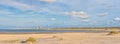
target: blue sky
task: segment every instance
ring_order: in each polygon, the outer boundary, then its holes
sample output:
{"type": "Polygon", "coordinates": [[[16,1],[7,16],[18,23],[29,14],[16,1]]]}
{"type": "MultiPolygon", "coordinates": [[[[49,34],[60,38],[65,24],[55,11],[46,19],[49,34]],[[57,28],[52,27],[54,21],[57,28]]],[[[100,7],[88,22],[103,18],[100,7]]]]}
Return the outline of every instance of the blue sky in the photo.
{"type": "Polygon", "coordinates": [[[48,28],[68,28],[72,27],[70,28],[87,27],[120,27],[120,1],[118,0],[0,0],[0,28],[33,28],[37,27],[48,28]]]}

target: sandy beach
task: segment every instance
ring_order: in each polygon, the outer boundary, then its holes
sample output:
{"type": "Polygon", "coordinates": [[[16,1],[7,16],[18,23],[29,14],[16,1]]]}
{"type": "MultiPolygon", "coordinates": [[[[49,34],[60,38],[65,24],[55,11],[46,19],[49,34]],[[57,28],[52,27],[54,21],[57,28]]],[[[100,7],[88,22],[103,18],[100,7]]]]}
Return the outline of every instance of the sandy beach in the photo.
{"type": "Polygon", "coordinates": [[[35,44],[120,44],[120,34],[112,35],[107,35],[107,33],[80,33],[76,32],[78,33],[59,33],[45,34],[0,34],[0,44],[24,44],[26,43],[21,43],[21,41],[25,41],[27,38],[32,37],[36,39],[37,40],[35,44]]]}

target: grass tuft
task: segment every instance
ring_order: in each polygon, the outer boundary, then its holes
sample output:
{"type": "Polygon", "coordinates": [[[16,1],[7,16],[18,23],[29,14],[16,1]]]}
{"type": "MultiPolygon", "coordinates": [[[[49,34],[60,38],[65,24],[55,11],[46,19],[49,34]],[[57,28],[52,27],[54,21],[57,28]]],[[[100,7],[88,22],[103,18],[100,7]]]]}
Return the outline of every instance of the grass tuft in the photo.
{"type": "Polygon", "coordinates": [[[107,34],[110,35],[119,34],[119,32],[117,31],[111,31],[107,34]]]}
{"type": "Polygon", "coordinates": [[[61,41],[65,39],[63,38],[58,39],[61,41]]]}
{"type": "Polygon", "coordinates": [[[25,41],[28,42],[32,42],[32,43],[36,42],[36,39],[32,37],[30,37],[25,41]]]}
{"type": "Polygon", "coordinates": [[[57,36],[53,36],[52,38],[57,38],[57,36]]]}

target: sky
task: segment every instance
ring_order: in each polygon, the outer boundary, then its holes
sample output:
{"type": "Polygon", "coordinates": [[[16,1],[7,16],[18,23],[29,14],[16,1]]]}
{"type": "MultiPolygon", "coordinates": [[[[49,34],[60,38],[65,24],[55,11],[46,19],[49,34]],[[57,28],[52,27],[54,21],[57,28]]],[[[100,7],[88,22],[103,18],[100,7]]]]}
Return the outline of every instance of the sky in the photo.
{"type": "Polygon", "coordinates": [[[75,28],[92,27],[120,27],[120,1],[118,0],[0,0],[0,26],[1,30],[3,28],[34,28],[38,27],[45,28],[75,28]]]}

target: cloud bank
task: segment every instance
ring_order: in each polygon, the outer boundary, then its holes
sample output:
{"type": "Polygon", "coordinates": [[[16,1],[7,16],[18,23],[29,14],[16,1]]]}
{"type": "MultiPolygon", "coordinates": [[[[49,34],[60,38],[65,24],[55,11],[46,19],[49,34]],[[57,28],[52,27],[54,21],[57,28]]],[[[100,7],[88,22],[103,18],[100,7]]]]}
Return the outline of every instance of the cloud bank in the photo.
{"type": "Polygon", "coordinates": [[[50,3],[57,1],[55,0],[41,0],[39,1],[50,3]]]}
{"type": "Polygon", "coordinates": [[[120,23],[120,17],[116,17],[115,19],[114,17],[114,21],[119,21],[120,23]]]}
{"type": "Polygon", "coordinates": [[[89,16],[86,12],[82,11],[78,12],[76,11],[72,11],[70,12],[65,12],[64,14],[70,15],[71,16],[80,18],[85,19],[89,18],[89,16]]]}

